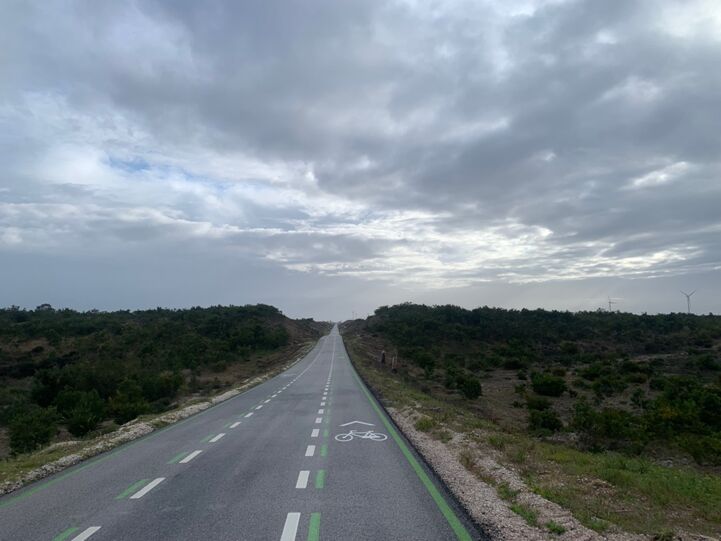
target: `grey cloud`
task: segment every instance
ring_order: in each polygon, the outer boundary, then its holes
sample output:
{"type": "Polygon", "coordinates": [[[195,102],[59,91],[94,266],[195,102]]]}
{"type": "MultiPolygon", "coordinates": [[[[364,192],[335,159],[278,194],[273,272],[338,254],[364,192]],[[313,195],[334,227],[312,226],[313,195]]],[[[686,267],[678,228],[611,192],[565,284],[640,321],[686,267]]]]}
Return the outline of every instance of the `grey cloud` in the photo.
{"type": "MultiPolygon", "coordinates": [[[[721,41],[706,27],[677,33],[662,16],[665,9],[700,10],[697,4],[675,0],[630,2],[581,0],[534,5],[532,12],[511,16],[513,2],[444,2],[432,5],[379,2],[214,2],[48,3],[12,2],[0,30],[0,44],[12,57],[0,67],[0,171],[3,175],[0,203],[69,203],[92,211],[83,219],[55,218],[46,227],[18,214],[0,216],[8,243],[22,234],[45,239],[38,245],[112,241],[115,250],[127,245],[170,246],[197,241],[211,249],[315,274],[319,281],[361,275],[411,279],[464,284],[588,276],[648,276],[716,271],[720,268],[721,138],[718,128],[721,105],[721,41]],[[91,146],[104,156],[145,164],[141,170],[101,171],[109,177],[94,184],[81,156],[69,164],[61,182],[37,164],[61,143],[68,143],[78,156],[91,146]],[[251,175],[227,166],[220,173],[205,163],[209,158],[238,154],[281,168],[281,173],[251,175]],[[283,205],[232,187],[254,187],[283,196],[283,205]],[[32,100],[57,100],[52,113],[41,118],[32,100]],[[500,244],[508,255],[480,254],[500,244]],[[306,168],[316,180],[290,178],[306,168]],[[678,163],[672,178],[662,172],[678,163]]],[[[369,278],[379,292],[387,287],[369,278]]]]}

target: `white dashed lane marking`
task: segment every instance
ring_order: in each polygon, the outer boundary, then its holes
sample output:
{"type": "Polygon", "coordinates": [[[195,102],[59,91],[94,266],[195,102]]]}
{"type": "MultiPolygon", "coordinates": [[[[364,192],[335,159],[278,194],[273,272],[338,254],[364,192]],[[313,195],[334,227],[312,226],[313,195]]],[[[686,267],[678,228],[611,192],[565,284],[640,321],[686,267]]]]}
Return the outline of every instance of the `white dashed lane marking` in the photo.
{"type": "Polygon", "coordinates": [[[140,490],[131,496],[130,495],[130,499],[139,499],[141,498],[165,480],[162,476],[161,478],[157,478],[146,485],[140,490]]]}
{"type": "Polygon", "coordinates": [[[98,526],[93,526],[95,527],[90,527],[85,530],[71,540],[69,541],[85,541],[96,532],[102,528],[98,526]]]}
{"type": "Polygon", "coordinates": [[[284,526],[280,541],[295,541],[300,518],[300,513],[296,512],[290,512],[287,516],[284,526]]]}
{"type": "Polygon", "coordinates": [[[296,489],[305,489],[307,486],[310,471],[306,470],[301,470],[299,474],[296,485],[296,489]]]}
{"type": "Polygon", "coordinates": [[[201,450],[197,450],[192,452],[180,461],[179,463],[183,464],[189,462],[203,452],[201,450]]]}

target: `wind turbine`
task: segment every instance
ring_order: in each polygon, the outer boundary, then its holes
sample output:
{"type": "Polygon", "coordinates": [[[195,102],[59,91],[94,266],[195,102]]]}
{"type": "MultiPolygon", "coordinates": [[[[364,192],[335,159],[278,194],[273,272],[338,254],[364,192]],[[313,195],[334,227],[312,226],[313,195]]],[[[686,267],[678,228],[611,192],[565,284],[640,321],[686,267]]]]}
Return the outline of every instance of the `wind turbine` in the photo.
{"type": "Polygon", "coordinates": [[[687,313],[689,314],[691,313],[690,304],[690,299],[692,295],[697,291],[695,290],[690,293],[687,293],[683,291],[680,292],[687,298],[687,313]]]}

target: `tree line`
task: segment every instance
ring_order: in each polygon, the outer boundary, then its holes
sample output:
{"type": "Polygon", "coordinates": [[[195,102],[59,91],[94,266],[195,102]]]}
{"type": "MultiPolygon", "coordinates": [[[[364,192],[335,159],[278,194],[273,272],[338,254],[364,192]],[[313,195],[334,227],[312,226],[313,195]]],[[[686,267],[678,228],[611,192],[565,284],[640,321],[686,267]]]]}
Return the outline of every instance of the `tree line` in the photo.
{"type": "Polygon", "coordinates": [[[309,337],[318,336],[318,330],[312,321],[291,321],[274,307],[265,305],[177,309],[163,309],[115,312],[58,310],[43,306],[35,310],[25,310],[14,307],[0,310],[0,422],[9,431],[11,448],[14,453],[30,451],[50,441],[61,426],[75,436],[82,436],[98,428],[101,423],[109,420],[122,424],[144,413],[160,412],[168,408],[180,393],[197,390],[197,377],[202,373],[223,371],[232,363],[247,362],[256,355],[276,350],[288,344],[291,338],[287,328],[293,324],[309,337]]]}

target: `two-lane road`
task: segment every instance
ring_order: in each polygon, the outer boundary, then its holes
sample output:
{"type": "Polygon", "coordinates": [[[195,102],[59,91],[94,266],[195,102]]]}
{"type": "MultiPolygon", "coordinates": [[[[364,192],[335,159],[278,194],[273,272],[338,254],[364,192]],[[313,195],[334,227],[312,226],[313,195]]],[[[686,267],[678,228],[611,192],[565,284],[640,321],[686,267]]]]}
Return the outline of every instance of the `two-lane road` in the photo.
{"type": "Polygon", "coordinates": [[[0,541],[199,540],[422,540],[477,539],[481,537],[398,432],[362,384],[351,365],[336,326],[306,357],[282,374],[242,394],[190,418],[0,499],[0,541]]]}

